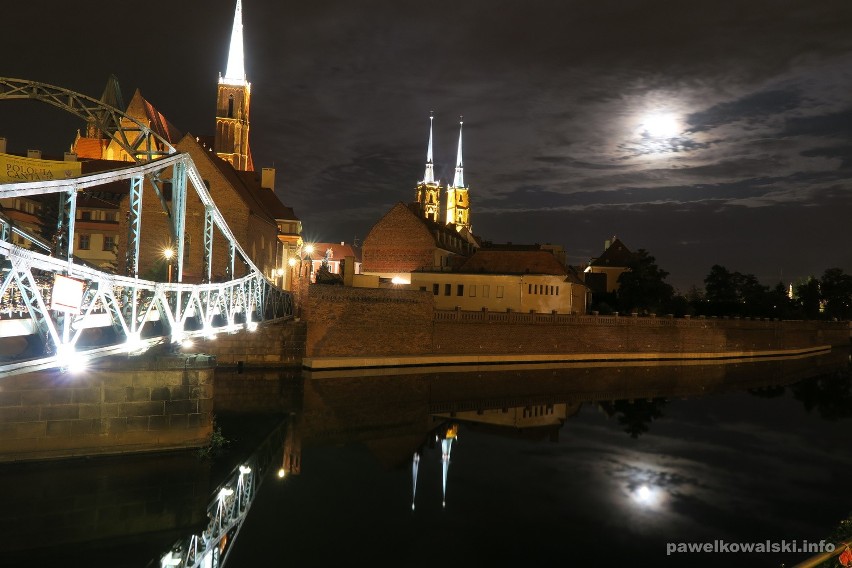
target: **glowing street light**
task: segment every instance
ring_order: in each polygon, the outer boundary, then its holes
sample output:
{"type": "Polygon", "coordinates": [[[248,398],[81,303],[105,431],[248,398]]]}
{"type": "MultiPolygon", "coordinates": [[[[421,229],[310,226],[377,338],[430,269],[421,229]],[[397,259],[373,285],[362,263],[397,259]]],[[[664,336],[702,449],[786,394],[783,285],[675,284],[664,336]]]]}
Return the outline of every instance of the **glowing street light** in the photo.
{"type": "Polygon", "coordinates": [[[171,283],[172,279],[172,264],[171,260],[174,255],[174,251],[171,247],[167,247],[163,249],[162,253],[168,264],[168,282],[171,283]]]}
{"type": "Polygon", "coordinates": [[[292,257],[288,259],[288,264],[291,268],[295,267],[295,266],[297,262],[295,258],[292,257]]]}

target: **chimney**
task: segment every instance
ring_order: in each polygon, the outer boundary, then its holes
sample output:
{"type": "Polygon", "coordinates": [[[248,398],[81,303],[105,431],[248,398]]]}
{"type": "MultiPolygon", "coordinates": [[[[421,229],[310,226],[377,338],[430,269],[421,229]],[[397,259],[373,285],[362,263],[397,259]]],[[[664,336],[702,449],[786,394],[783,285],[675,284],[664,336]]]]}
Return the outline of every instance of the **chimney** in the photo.
{"type": "Polygon", "coordinates": [[[275,168],[263,168],[261,178],[261,187],[267,189],[274,190],[275,180],[275,168]]]}
{"type": "Polygon", "coordinates": [[[28,158],[41,159],[42,155],[41,150],[37,150],[29,149],[27,151],[27,156],[28,158]]]}
{"type": "Polygon", "coordinates": [[[75,162],[77,161],[77,154],[73,152],[65,152],[64,155],[64,161],[68,161],[75,162]]]}
{"type": "Polygon", "coordinates": [[[0,153],[6,153],[7,141],[5,137],[0,137],[0,153]]]}

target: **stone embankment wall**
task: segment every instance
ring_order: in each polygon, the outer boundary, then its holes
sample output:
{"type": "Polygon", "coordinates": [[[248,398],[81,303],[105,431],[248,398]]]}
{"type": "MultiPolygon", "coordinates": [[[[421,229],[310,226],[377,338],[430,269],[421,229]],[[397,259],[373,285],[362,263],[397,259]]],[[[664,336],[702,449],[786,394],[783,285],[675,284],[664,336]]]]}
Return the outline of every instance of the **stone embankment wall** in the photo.
{"type": "Polygon", "coordinates": [[[275,322],[261,323],[254,332],[244,331],[233,334],[219,334],[213,340],[202,339],[196,340],[192,351],[209,354],[215,357],[218,366],[237,366],[241,365],[259,367],[300,366],[305,347],[306,325],[302,322],[280,320],[275,322]]]}
{"type": "Polygon", "coordinates": [[[850,340],[848,323],[842,322],[790,321],[725,318],[691,318],[547,314],[542,313],[441,311],[433,309],[432,294],[428,292],[388,289],[363,289],[314,285],[306,295],[303,316],[307,323],[306,357],[371,357],[414,355],[482,355],[574,353],[725,353],[800,349],[828,345],[849,347],[850,340]]]}
{"type": "Polygon", "coordinates": [[[4,377],[0,390],[0,462],[177,449],[207,445],[212,429],[214,359],[206,356],[166,356],[157,358],[139,359],[114,357],[76,375],[55,370],[4,377]]]}
{"type": "Polygon", "coordinates": [[[329,356],[351,356],[393,354],[409,355],[428,354],[432,353],[432,326],[433,310],[431,296],[419,291],[391,289],[374,289],[315,285],[310,287],[302,313],[303,318],[307,321],[307,337],[306,354],[329,356]]]}

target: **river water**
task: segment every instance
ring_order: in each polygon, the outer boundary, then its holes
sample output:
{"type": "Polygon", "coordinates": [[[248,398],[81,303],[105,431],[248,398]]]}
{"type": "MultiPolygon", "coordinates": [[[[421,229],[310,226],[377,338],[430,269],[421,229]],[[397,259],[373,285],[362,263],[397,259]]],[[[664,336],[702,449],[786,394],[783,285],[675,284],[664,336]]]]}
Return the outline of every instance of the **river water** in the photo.
{"type": "Polygon", "coordinates": [[[216,371],[216,423],[226,443],[209,458],[190,452],[10,465],[0,468],[3,487],[1,565],[159,566],[158,558],[178,537],[201,530],[212,492],[270,431],[282,427],[288,434],[278,459],[291,470],[281,479],[273,467],[265,476],[241,532],[232,544],[226,566],[336,566],[367,562],[374,566],[493,566],[559,564],[571,566],[791,566],[812,555],[791,549],[825,539],[852,510],[852,387],[848,350],[819,357],[696,365],[568,365],[552,368],[484,368],[457,372],[440,369],[392,374],[324,375],[282,371],[216,371]],[[778,553],[733,552],[731,544],[776,546],[778,553]],[[706,543],[728,552],[677,552],[678,547],[706,543]]]}

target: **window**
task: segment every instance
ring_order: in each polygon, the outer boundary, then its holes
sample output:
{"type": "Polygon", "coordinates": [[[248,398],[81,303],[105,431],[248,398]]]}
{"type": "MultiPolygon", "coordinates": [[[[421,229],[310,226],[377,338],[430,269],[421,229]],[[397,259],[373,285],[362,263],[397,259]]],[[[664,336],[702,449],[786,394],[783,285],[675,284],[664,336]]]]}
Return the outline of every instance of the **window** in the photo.
{"type": "Polygon", "coordinates": [[[80,234],[79,239],[78,250],[89,250],[90,246],[90,235],[84,234],[80,234]]]}
{"type": "Polygon", "coordinates": [[[458,284],[457,287],[457,296],[463,296],[464,294],[464,285],[462,284],[458,284]]]}
{"type": "Polygon", "coordinates": [[[234,99],[233,95],[229,95],[228,105],[227,118],[233,118],[234,116],[234,99]]]}
{"type": "Polygon", "coordinates": [[[555,290],[556,292],[557,297],[559,294],[559,288],[560,287],[556,286],[555,290]]]}
{"type": "Polygon", "coordinates": [[[115,246],[115,237],[111,236],[104,236],[103,241],[103,251],[112,251],[115,246]]]}
{"type": "Polygon", "coordinates": [[[433,295],[437,296],[438,294],[439,296],[439,285],[438,283],[434,283],[433,286],[433,295]]]}
{"type": "Polygon", "coordinates": [[[420,285],[419,290],[425,292],[426,290],[426,286],[421,286],[420,285]]]}
{"type": "Polygon", "coordinates": [[[485,299],[489,297],[490,289],[490,285],[483,285],[482,288],[482,295],[485,299]]]}
{"type": "Polygon", "coordinates": [[[532,294],[532,284],[528,284],[528,294],[532,294]]]}
{"type": "Polygon", "coordinates": [[[503,298],[504,290],[504,286],[497,285],[496,290],[496,297],[499,298],[503,298]]]}
{"type": "Polygon", "coordinates": [[[451,294],[451,284],[447,283],[445,286],[444,295],[446,296],[450,296],[451,294]]]}
{"type": "Polygon", "coordinates": [[[476,297],[476,285],[471,285],[469,288],[469,296],[472,297],[476,297]]]}
{"type": "Polygon", "coordinates": [[[92,215],[91,211],[81,211],[81,220],[86,221],[88,221],[92,219],[92,215]]]}

